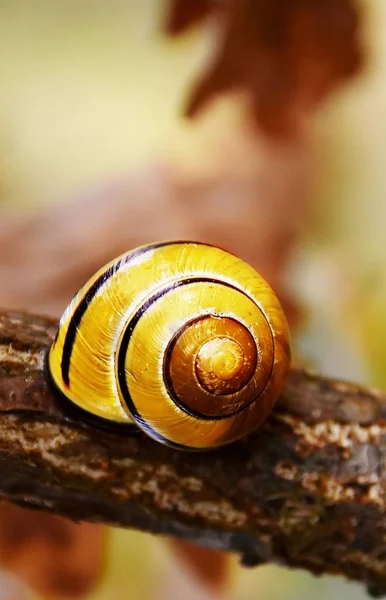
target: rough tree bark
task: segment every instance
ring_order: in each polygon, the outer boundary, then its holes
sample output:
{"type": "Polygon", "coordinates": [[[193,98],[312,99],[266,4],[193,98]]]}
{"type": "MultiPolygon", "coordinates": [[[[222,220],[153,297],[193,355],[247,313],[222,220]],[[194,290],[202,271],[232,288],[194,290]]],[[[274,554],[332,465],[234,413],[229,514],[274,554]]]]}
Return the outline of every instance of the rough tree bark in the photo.
{"type": "Polygon", "coordinates": [[[386,594],[386,396],[378,391],[343,382],[333,381],[301,369],[294,368],[285,391],[272,415],[261,429],[247,439],[220,450],[203,453],[183,453],[159,445],[132,428],[109,430],[87,419],[52,392],[44,372],[44,356],[57,327],[54,320],[38,316],[2,311],[0,315],[0,495],[17,504],[66,516],[71,519],[101,522],[189,539],[196,543],[241,554],[243,563],[251,566],[267,562],[305,568],[315,574],[334,573],[364,582],[373,595],[386,594]]]}

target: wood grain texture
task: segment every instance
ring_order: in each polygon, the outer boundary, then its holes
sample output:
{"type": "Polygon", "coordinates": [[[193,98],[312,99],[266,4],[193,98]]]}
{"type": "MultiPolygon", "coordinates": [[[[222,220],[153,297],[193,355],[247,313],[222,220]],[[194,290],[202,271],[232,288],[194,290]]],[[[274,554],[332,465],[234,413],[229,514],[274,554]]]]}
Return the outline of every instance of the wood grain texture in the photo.
{"type": "Polygon", "coordinates": [[[274,412],[263,427],[247,439],[220,450],[198,454],[181,452],[160,445],[133,429],[108,430],[96,422],[87,422],[84,416],[52,393],[44,371],[45,355],[56,330],[56,321],[44,317],[2,311],[0,315],[0,493],[3,498],[20,505],[66,516],[70,519],[109,523],[182,538],[203,546],[239,553],[244,564],[251,566],[268,562],[304,568],[316,574],[328,573],[339,574],[365,583],[373,595],[386,594],[386,396],[379,391],[325,378],[301,369],[293,368],[287,387],[274,412]]]}

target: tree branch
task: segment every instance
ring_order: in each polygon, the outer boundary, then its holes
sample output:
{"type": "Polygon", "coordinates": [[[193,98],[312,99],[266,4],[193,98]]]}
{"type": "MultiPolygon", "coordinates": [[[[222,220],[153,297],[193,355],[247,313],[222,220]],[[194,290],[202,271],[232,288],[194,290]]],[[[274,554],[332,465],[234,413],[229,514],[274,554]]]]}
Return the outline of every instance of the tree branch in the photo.
{"type": "Polygon", "coordinates": [[[287,387],[274,412],[263,427],[247,439],[217,451],[191,454],[163,447],[132,428],[109,430],[85,420],[84,416],[52,393],[44,373],[44,357],[56,329],[56,322],[47,318],[19,313],[0,312],[0,493],[3,498],[23,506],[36,508],[78,520],[96,521],[189,539],[199,544],[242,554],[243,564],[252,565],[269,562],[304,568],[316,574],[334,573],[365,582],[373,595],[386,594],[386,397],[378,391],[324,378],[301,369],[293,368],[287,387]]]}

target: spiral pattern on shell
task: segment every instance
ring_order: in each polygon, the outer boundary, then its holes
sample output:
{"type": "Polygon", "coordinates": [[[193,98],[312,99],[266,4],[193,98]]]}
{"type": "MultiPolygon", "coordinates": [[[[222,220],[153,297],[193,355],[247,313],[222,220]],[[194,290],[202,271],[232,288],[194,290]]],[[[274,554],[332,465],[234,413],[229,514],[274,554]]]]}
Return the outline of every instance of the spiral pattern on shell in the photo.
{"type": "Polygon", "coordinates": [[[264,279],[244,261],[219,248],[195,242],[165,242],[140,247],[119,257],[97,272],[76,295],[62,316],[56,338],[48,354],[48,367],[55,387],[81,409],[112,422],[134,423],[156,440],[178,448],[203,449],[227,444],[251,432],[267,417],[282,389],[289,369],[290,353],[288,326],[278,299],[264,279]]]}

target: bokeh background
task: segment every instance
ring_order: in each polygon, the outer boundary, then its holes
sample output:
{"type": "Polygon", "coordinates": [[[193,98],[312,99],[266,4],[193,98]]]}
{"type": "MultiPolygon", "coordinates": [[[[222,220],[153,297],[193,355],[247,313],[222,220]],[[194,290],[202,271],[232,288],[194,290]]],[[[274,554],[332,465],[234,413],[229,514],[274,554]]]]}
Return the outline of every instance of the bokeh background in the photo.
{"type": "MultiPolygon", "coordinates": [[[[247,71],[265,71],[264,78],[242,86],[238,93],[215,95],[192,120],[183,116],[183,109],[215,60],[222,39],[221,18],[213,15],[174,37],[164,33],[173,5],[162,0],[34,0],[0,0],[0,304],[58,315],[84,278],[122,250],[161,238],[195,238],[223,245],[257,266],[276,288],[290,317],[297,356],[329,374],[383,387],[386,383],[386,248],[385,244],[386,134],[386,6],[384,0],[337,1],[342,13],[331,12],[331,38],[339,39],[345,29],[345,7],[356,7],[359,29],[350,42],[363,58],[333,77],[334,59],[338,64],[344,49],[337,43],[323,55],[323,39],[310,64],[305,60],[298,72],[286,63],[307,57],[309,39],[296,45],[307,28],[307,19],[297,21],[289,41],[277,40],[281,52],[275,52],[275,34],[267,43],[266,62],[242,47],[250,32],[243,29],[232,51],[241,53],[247,71]],[[273,90],[258,106],[259,87],[273,90]],[[315,64],[329,65],[318,81],[315,64]],[[293,78],[290,83],[280,76],[288,68],[293,78]],[[286,116],[283,105],[294,109],[286,116]]],[[[358,599],[367,597],[361,587],[330,577],[316,579],[305,573],[267,566],[252,571],[239,568],[236,560],[199,552],[149,535],[90,526],[75,526],[2,505],[0,516],[0,598],[89,598],[93,600],[183,598],[189,600],[219,598],[243,600],[358,599]]],[[[324,2],[313,2],[317,14],[324,2]]],[[[347,38],[342,46],[351,51],[347,38]]]]}

